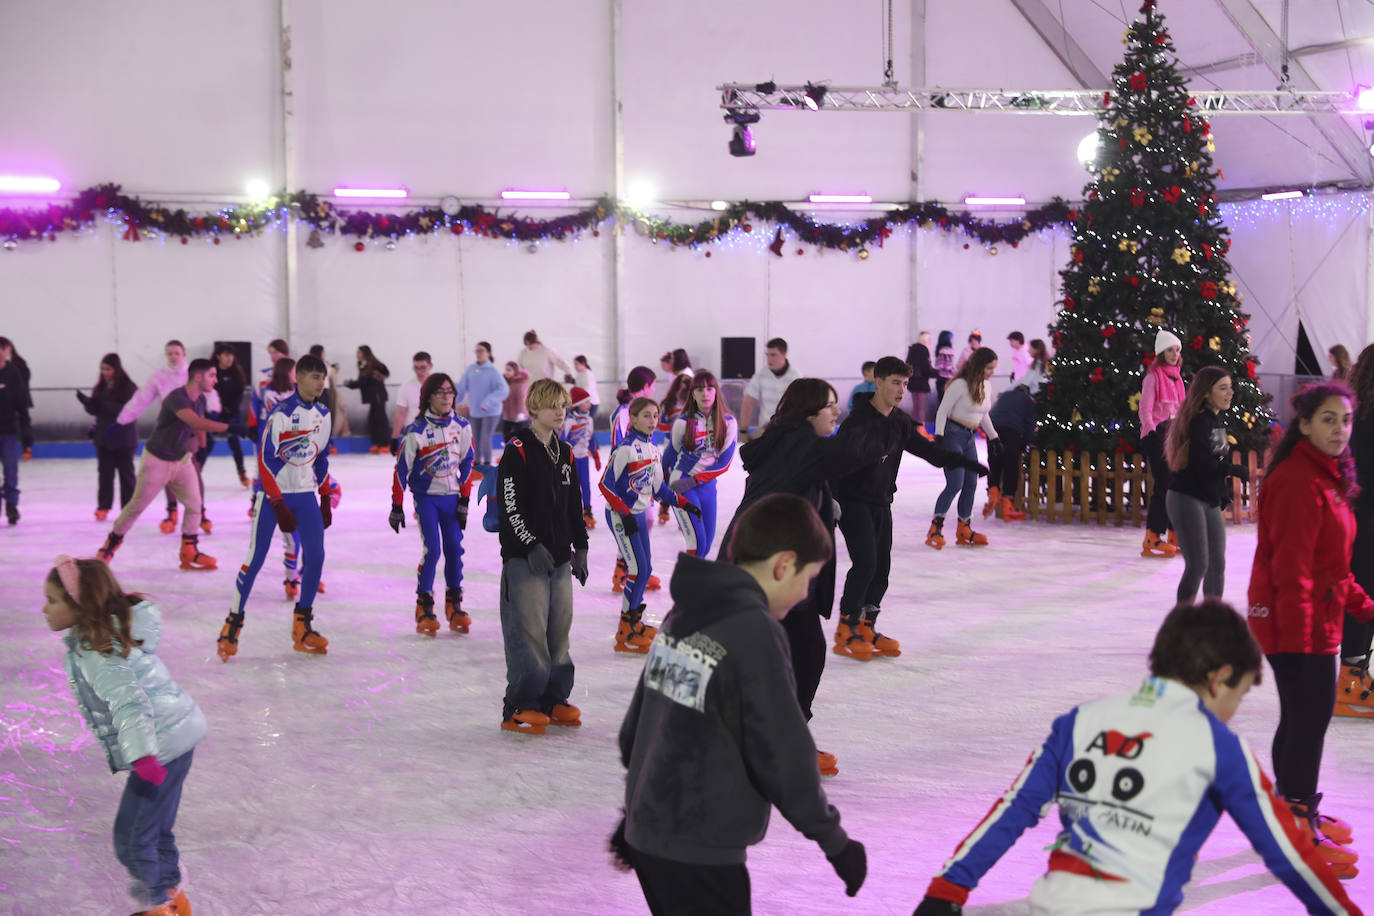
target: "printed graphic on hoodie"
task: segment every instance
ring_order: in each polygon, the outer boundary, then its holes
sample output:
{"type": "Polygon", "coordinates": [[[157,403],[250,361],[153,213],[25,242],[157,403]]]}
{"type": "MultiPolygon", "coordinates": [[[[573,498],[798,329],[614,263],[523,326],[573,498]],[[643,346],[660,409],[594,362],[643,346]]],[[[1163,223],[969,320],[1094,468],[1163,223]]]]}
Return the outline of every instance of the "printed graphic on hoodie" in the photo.
{"type": "Polygon", "coordinates": [[[672,701],[703,713],[708,685],[718,663],[726,654],[724,647],[704,634],[695,633],[679,640],[660,632],[652,644],[643,675],[645,687],[660,693],[672,701]]]}

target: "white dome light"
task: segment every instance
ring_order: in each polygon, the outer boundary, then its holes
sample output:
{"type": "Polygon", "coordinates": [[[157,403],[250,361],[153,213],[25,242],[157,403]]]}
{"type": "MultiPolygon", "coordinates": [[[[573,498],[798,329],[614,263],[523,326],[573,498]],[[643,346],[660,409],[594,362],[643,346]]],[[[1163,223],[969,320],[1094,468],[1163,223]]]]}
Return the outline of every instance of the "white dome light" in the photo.
{"type": "Polygon", "coordinates": [[[1092,169],[1095,165],[1100,149],[1100,143],[1098,134],[1095,130],[1081,140],[1077,148],[1077,157],[1086,169],[1092,169]]]}

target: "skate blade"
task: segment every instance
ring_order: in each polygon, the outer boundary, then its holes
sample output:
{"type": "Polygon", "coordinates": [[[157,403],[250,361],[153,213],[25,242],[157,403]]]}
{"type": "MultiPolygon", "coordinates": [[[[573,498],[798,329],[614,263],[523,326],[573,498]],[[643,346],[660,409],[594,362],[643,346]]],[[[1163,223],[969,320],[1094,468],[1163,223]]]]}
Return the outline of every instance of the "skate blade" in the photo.
{"type": "Polygon", "coordinates": [[[180,569],[184,570],[199,571],[213,571],[217,569],[217,565],[199,565],[194,563],[182,562],[180,565],[180,569]]]}
{"type": "Polygon", "coordinates": [[[222,645],[217,648],[217,653],[222,662],[226,663],[229,659],[237,654],[237,649],[236,645],[222,645]]]}
{"type": "Polygon", "coordinates": [[[294,644],[292,650],[306,654],[327,655],[327,647],[313,647],[301,644],[294,644]]]}
{"type": "Polygon", "coordinates": [[[838,776],[839,771],[838,767],[832,767],[830,768],[821,768],[819,771],[820,775],[826,777],[838,776]]]}
{"type": "Polygon", "coordinates": [[[433,638],[437,638],[438,631],[438,627],[421,626],[417,626],[416,629],[417,634],[433,638]]]}
{"type": "Polygon", "coordinates": [[[887,650],[875,650],[873,653],[873,657],[885,657],[892,658],[899,657],[902,653],[901,649],[887,650]]]}
{"type": "Polygon", "coordinates": [[[1374,720],[1374,706],[1367,706],[1355,704],[1337,702],[1334,707],[1333,714],[1337,716],[1374,720]]]}
{"type": "Polygon", "coordinates": [[[621,642],[617,642],[614,647],[614,651],[623,653],[636,654],[648,654],[650,646],[637,646],[632,644],[621,642]]]}
{"type": "Polygon", "coordinates": [[[839,645],[833,647],[834,654],[850,658],[861,661],[871,661],[874,656],[868,653],[858,653],[839,645]]]}
{"type": "Polygon", "coordinates": [[[506,720],[501,723],[501,729],[508,732],[519,734],[538,735],[542,735],[546,733],[546,726],[537,724],[530,724],[517,722],[514,720],[506,720]]]}
{"type": "Polygon", "coordinates": [[[930,547],[936,550],[941,550],[945,546],[944,542],[935,542],[928,540],[925,542],[926,546],[930,547]]]}
{"type": "Polygon", "coordinates": [[[579,727],[583,724],[580,718],[571,720],[561,720],[550,718],[550,725],[566,727],[579,727]]]}

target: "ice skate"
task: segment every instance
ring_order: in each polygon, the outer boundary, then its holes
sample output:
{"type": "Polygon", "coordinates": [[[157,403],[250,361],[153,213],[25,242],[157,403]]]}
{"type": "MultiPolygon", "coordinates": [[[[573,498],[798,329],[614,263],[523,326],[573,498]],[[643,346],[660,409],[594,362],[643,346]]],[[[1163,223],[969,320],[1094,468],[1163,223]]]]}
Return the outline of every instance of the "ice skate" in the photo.
{"type": "Polygon", "coordinates": [[[179,554],[180,568],[186,570],[217,570],[217,561],[212,557],[201,553],[198,548],[198,535],[182,535],[179,554]]]}
{"type": "Polygon", "coordinates": [[[326,591],[325,582],[321,579],[317,584],[316,590],[318,594],[324,594],[326,591]]]}
{"type": "Polygon", "coordinates": [[[657,591],[661,589],[661,582],[658,576],[650,575],[648,578],[646,586],[646,591],[657,591]]]}
{"type": "Polygon", "coordinates": [[[107,564],[111,562],[115,553],[119,548],[124,538],[122,535],[111,532],[102,546],[98,550],[96,556],[107,564]]]}
{"type": "Polygon", "coordinates": [[[97,521],[103,521],[107,519],[109,512],[107,509],[98,509],[94,511],[94,516],[97,521]]]}
{"type": "Polygon", "coordinates": [[[463,593],[461,587],[457,588],[446,589],[445,596],[445,612],[450,630],[455,632],[468,633],[471,625],[471,618],[462,608],[463,593]]]}
{"type": "MultiPolygon", "coordinates": [[[[1324,834],[1321,829],[1323,818],[1318,811],[1318,804],[1322,795],[1316,794],[1307,799],[1299,800],[1288,799],[1292,811],[1307,840],[1315,846],[1318,854],[1329,865],[1336,876],[1344,881],[1359,875],[1356,863],[1360,857],[1356,851],[1335,841],[1324,834]]],[[[1332,817],[1332,825],[1343,824],[1332,817]]]]}
{"type": "Polygon", "coordinates": [[[25,446],[22,451],[21,460],[25,461],[29,461],[33,460],[32,448],[29,446],[25,446]]]}
{"type": "Polygon", "coordinates": [[[1173,557],[1177,552],[1177,547],[1162,539],[1152,531],[1147,530],[1142,546],[1141,557],[1154,557],[1168,558],[1173,557]]]}
{"type": "Polygon", "coordinates": [[[1022,521],[1026,519],[1026,514],[1022,511],[1015,508],[1012,498],[1008,496],[1002,496],[999,505],[999,514],[1003,520],[1009,522],[1022,521]]]}
{"type": "Polygon", "coordinates": [[[192,911],[191,906],[184,892],[177,888],[173,888],[168,890],[169,900],[165,905],[171,907],[171,912],[177,916],[192,916],[192,911]]]}
{"type": "Polygon", "coordinates": [[[169,507],[167,515],[159,524],[160,531],[165,534],[172,533],[176,530],[178,522],[178,508],[175,506],[169,507]]]}
{"type": "Polygon", "coordinates": [[[958,523],[956,538],[957,546],[983,546],[988,544],[987,536],[974,532],[971,526],[971,520],[961,519],[958,523]]]}
{"type": "Polygon", "coordinates": [[[288,578],[283,580],[285,600],[293,602],[297,600],[299,593],[299,580],[288,578]]]}
{"type": "Polygon", "coordinates": [[[426,592],[417,594],[415,610],[416,632],[420,634],[431,638],[436,637],[440,627],[439,621],[433,612],[434,606],[434,599],[431,593],[426,592]]]}
{"type": "Polygon", "coordinates": [[[560,703],[555,705],[548,714],[549,724],[567,727],[578,727],[582,724],[581,719],[581,710],[577,707],[567,703],[560,703]]]}
{"type": "Polygon", "coordinates": [[[900,642],[875,630],[875,623],[880,609],[873,606],[865,606],[856,631],[861,638],[872,647],[872,656],[877,657],[896,657],[901,655],[900,642]]]}
{"type": "Polygon", "coordinates": [[[223,662],[227,662],[229,658],[237,654],[238,636],[244,624],[244,615],[240,613],[230,613],[226,617],[217,642],[217,653],[223,662]]]}
{"type": "Polygon", "coordinates": [[[618,558],[613,573],[611,591],[617,593],[623,592],[625,580],[628,575],[627,567],[623,559],[618,558]]]}
{"type": "Polygon", "coordinates": [[[237,473],[238,479],[242,487],[247,488],[250,486],[250,481],[244,469],[238,469],[237,473]]]}
{"type": "Polygon", "coordinates": [[[833,776],[838,775],[837,759],[835,755],[822,751],[818,751],[818,765],[820,774],[824,776],[833,776]]]}
{"type": "Polygon", "coordinates": [[[646,654],[654,638],[645,633],[641,618],[645,605],[622,612],[615,637],[614,651],[637,654],[646,654]]]}
{"type": "Polygon", "coordinates": [[[989,486],[987,490],[987,500],[982,509],[982,515],[985,519],[991,517],[996,513],[1001,497],[1000,488],[997,486],[989,486]]]}
{"type": "Polygon", "coordinates": [[[518,711],[501,723],[501,728],[508,731],[525,734],[541,735],[546,733],[546,728],[550,721],[550,717],[539,711],[530,709],[518,711]]]}
{"type": "Polygon", "coordinates": [[[583,519],[586,530],[590,531],[595,529],[596,525],[595,517],[590,507],[584,508],[583,519]]]}
{"type": "Polygon", "coordinates": [[[1369,661],[1367,657],[1363,662],[1356,664],[1342,664],[1338,672],[1334,715],[1374,720],[1374,682],[1369,671],[1369,661]]]}
{"type": "Polygon", "coordinates": [[[932,520],[925,542],[926,545],[940,551],[945,546],[946,540],[942,532],[944,517],[937,517],[932,520]]]}
{"type": "Polygon", "coordinates": [[[327,654],[328,640],[323,636],[313,629],[313,609],[295,606],[292,634],[294,651],[322,655],[327,654]]]}
{"type": "Polygon", "coordinates": [[[872,645],[865,640],[859,631],[862,626],[861,618],[845,616],[841,616],[834,635],[834,643],[833,652],[838,655],[849,657],[862,661],[872,661],[874,649],[872,645]]]}

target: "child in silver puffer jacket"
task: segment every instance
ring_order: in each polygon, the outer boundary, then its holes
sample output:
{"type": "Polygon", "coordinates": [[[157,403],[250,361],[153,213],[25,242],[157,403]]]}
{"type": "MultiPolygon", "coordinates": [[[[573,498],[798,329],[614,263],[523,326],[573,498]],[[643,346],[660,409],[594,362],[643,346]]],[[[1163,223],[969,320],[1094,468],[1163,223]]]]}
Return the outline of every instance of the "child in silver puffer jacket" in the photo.
{"type": "Polygon", "coordinates": [[[65,667],[81,713],[103,748],[111,771],[131,770],[114,823],[113,840],[117,857],[134,878],[131,890],[149,915],[170,916],[190,913],[189,901],[179,887],[182,879],[173,831],[183,786],[195,746],[207,735],[206,719],[194,701],[172,678],[155,651],[161,634],[161,616],[155,605],[138,595],[124,594],[107,565],[99,560],[80,560],[60,555],[45,582],[44,616],[53,631],[67,630],[65,667]]]}

